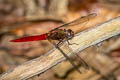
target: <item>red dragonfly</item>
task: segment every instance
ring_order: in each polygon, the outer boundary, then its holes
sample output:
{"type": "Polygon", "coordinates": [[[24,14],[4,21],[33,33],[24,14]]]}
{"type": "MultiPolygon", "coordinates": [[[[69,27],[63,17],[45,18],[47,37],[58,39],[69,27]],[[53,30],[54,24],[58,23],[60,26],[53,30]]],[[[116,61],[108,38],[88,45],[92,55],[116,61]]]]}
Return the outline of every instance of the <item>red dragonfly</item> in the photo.
{"type": "MultiPolygon", "coordinates": [[[[63,44],[63,42],[67,41],[68,45],[70,45],[74,44],[79,45],[75,43],[72,43],[72,44],[68,41],[70,40],[75,36],[75,32],[71,29],[68,28],[71,26],[73,27],[74,26],[85,22],[92,18],[93,18],[97,15],[94,13],[91,14],[87,15],[88,16],[83,16],[79,18],[68,23],[62,25],[56,28],[51,30],[47,33],[40,35],[34,36],[30,36],[17,39],[13,40],[10,41],[13,42],[27,42],[34,41],[43,40],[47,40],[53,44],[64,56],[65,58],[66,56],[66,58],[73,66],[79,73],[81,73],[83,72],[79,69],[78,68],[75,64],[70,58],[70,57],[67,56],[67,54],[65,54],[59,46],[62,44],[63,44]],[[58,41],[57,43],[54,41],[58,41]]],[[[75,54],[76,56],[82,64],[85,69],[88,70],[89,68],[88,64],[82,59],[79,55],[75,54]]],[[[71,50],[69,46],[70,53],[72,50],[72,48],[71,50]]]]}

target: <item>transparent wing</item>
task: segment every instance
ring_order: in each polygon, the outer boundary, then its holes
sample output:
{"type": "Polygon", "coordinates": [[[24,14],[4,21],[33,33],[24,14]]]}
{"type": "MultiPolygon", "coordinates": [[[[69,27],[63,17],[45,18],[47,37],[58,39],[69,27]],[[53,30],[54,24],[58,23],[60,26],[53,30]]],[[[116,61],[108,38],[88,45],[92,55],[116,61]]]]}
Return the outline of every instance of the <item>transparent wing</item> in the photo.
{"type": "Polygon", "coordinates": [[[59,47],[61,46],[59,46],[52,40],[53,41],[49,40],[60,52],[65,56],[63,57],[67,57],[66,58],[72,65],[79,73],[83,73],[87,71],[88,71],[89,67],[85,61],[78,55],[74,53],[73,53],[72,49],[66,44],[64,45],[65,49],[66,49],[70,52],[72,52],[72,54],[75,54],[75,57],[80,61],[78,62],[82,63],[82,65],[84,68],[84,70],[82,70],[78,68],[76,63],[74,63],[70,57],[59,47]]]}
{"type": "Polygon", "coordinates": [[[77,71],[81,74],[82,73],[76,65],[68,55],[67,57],[67,53],[66,55],[61,48],[52,40],[53,41],[49,40],[55,47],[55,48],[59,50],[63,55],[72,65],[76,70],[77,71]]]}
{"type": "Polygon", "coordinates": [[[70,53],[71,51],[75,59],[77,59],[82,65],[84,69],[80,70],[82,73],[87,72],[90,68],[88,64],[76,53],[72,52],[74,51],[69,47],[70,46],[66,44],[66,45],[63,46],[70,51],[70,53]]]}
{"type": "Polygon", "coordinates": [[[90,20],[91,19],[96,17],[98,15],[95,13],[93,13],[86,16],[84,16],[77,18],[77,19],[70,22],[62,25],[52,30],[51,31],[64,27],[66,27],[78,25],[85,22],[90,20]]]}

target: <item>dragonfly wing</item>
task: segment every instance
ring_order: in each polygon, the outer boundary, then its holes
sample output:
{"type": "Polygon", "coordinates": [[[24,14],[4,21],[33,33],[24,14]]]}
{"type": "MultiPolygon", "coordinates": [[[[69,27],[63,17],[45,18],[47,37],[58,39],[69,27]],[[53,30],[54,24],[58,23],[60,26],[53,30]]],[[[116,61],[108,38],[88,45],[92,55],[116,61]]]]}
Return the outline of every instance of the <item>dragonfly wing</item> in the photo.
{"type": "MultiPolygon", "coordinates": [[[[79,73],[83,73],[86,71],[83,72],[83,70],[81,70],[77,67],[76,63],[74,63],[70,57],[60,48],[61,47],[57,45],[56,42],[52,41],[54,40],[49,40],[60,52],[65,56],[63,57],[67,57],[66,58],[72,65],[79,73]]],[[[81,58],[79,60],[80,64],[81,62],[83,66],[87,71],[89,68],[89,67],[85,61],[78,55],[76,55],[77,58],[81,58]]],[[[72,49],[67,45],[66,44],[64,45],[65,49],[69,50],[68,51],[73,53],[72,49]]],[[[74,52],[74,54],[75,54],[75,53],[74,52]]]]}
{"type": "Polygon", "coordinates": [[[77,54],[74,55],[78,58],[76,59],[79,59],[80,63],[81,62],[85,69],[89,70],[90,66],[89,68],[88,64],[77,54]]]}
{"type": "Polygon", "coordinates": [[[41,35],[33,36],[29,36],[17,39],[13,40],[10,41],[12,42],[27,42],[32,41],[45,40],[47,39],[47,34],[43,34],[41,35]]]}
{"type": "Polygon", "coordinates": [[[84,16],[77,18],[77,19],[70,22],[62,25],[52,30],[51,31],[55,30],[59,28],[71,26],[74,26],[85,22],[90,20],[91,19],[96,17],[98,15],[95,13],[93,13],[86,16],[84,16]]]}
{"type": "Polygon", "coordinates": [[[75,59],[76,59],[81,63],[84,68],[85,69],[80,71],[83,73],[89,70],[90,68],[88,64],[77,54],[73,52],[73,50],[69,47],[70,46],[66,44],[64,47],[70,51],[73,55],[75,59]]]}
{"type": "Polygon", "coordinates": [[[80,74],[82,73],[76,65],[68,55],[67,57],[67,53],[66,55],[59,46],[53,41],[51,42],[55,47],[55,48],[59,50],[63,55],[72,65],[80,74]]]}

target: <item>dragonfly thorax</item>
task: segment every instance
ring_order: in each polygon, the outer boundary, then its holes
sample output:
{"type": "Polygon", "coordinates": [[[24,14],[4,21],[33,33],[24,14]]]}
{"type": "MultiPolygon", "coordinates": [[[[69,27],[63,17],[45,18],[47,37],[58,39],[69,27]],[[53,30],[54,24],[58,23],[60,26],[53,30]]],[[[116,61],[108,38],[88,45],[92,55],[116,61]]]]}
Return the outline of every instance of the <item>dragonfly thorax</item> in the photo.
{"type": "Polygon", "coordinates": [[[74,32],[70,29],[59,29],[55,30],[49,33],[48,34],[47,38],[49,39],[61,41],[69,40],[73,38],[74,36],[74,32]]]}

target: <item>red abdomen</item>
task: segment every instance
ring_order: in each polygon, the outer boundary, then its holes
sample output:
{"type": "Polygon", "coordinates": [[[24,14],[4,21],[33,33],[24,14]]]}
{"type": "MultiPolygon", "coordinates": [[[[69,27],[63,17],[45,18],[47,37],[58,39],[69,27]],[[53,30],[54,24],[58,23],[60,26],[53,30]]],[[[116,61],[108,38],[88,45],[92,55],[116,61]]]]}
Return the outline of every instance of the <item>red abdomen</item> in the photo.
{"type": "Polygon", "coordinates": [[[12,42],[27,42],[32,41],[45,40],[47,39],[47,33],[45,34],[34,36],[30,36],[17,39],[13,40],[10,41],[12,42]]]}

